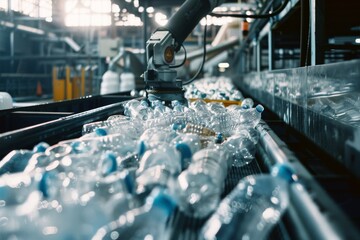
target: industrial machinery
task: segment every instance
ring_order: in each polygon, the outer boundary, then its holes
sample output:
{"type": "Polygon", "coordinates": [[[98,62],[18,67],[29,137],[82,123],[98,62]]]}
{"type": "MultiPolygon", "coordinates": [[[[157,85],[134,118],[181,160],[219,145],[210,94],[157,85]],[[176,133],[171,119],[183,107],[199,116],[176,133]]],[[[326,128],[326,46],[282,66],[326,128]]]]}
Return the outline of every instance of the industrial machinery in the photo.
{"type": "Polygon", "coordinates": [[[146,50],[148,64],[147,69],[144,74],[144,79],[146,84],[147,96],[149,100],[153,100],[158,99],[167,102],[174,100],[185,102],[183,86],[188,82],[177,79],[177,72],[173,69],[175,62],[175,53],[179,51],[185,39],[200,21],[204,17],[223,2],[223,0],[211,0],[207,1],[187,0],[176,13],[175,15],[170,18],[168,23],[165,27],[157,29],[148,40],[146,50]]]}
{"type": "Polygon", "coordinates": [[[53,68],[53,101],[69,100],[78,98],[83,97],[86,95],[92,94],[92,82],[93,75],[91,67],[87,67],[82,66],[78,68],[70,66],[63,66],[59,67],[55,66],[53,68]]]}

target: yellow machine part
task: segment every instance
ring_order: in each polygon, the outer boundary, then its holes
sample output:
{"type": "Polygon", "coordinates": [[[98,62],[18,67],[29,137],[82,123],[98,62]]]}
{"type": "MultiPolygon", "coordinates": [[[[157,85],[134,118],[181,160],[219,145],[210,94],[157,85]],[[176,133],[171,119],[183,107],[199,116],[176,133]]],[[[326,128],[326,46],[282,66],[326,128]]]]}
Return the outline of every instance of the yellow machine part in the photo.
{"type": "Polygon", "coordinates": [[[81,70],[80,75],[76,75],[72,77],[71,76],[71,67],[67,66],[65,68],[65,79],[58,79],[58,71],[60,71],[58,67],[54,67],[53,70],[53,97],[54,101],[69,100],[79,98],[85,96],[85,70],[82,66],[81,70]]]}

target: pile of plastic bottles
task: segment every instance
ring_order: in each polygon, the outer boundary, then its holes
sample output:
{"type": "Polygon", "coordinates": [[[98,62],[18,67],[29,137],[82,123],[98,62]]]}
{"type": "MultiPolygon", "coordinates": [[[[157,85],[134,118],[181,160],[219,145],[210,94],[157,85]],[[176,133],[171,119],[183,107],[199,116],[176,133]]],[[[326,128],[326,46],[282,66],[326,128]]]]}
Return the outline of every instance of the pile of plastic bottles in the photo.
{"type": "Polygon", "coordinates": [[[0,239],[170,239],[170,229],[167,225],[176,208],[190,217],[203,218],[210,216],[198,238],[215,239],[217,235],[225,239],[236,239],[232,236],[242,236],[241,239],[260,239],[279,219],[287,206],[288,198],[286,188],[287,182],[281,179],[282,168],[272,175],[251,176],[241,180],[236,188],[220,203],[225,181],[230,167],[240,167],[249,163],[254,159],[255,149],[259,137],[255,127],[260,121],[263,108],[260,104],[254,107],[252,99],[244,99],[241,105],[233,105],[226,107],[219,103],[206,103],[199,99],[188,106],[181,105],[178,101],[172,101],[172,107],[165,106],[159,101],[155,101],[150,104],[146,101],[132,100],[124,104],[125,115],[110,116],[106,121],[90,123],[83,126],[83,133],[80,138],[67,140],[52,146],[41,142],[31,150],[13,150],[0,163],[0,239]]]}
{"type": "Polygon", "coordinates": [[[346,124],[351,125],[355,127],[360,127],[360,97],[358,94],[329,98],[321,98],[312,100],[312,104],[308,104],[309,108],[326,116],[342,122],[346,124]]]}
{"type": "Polygon", "coordinates": [[[185,86],[186,90],[185,97],[189,99],[207,99],[226,100],[230,100],[239,101],[243,99],[243,95],[233,84],[230,78],[224,77],[210,77],[195,81],[190,84],[185,86]]]}

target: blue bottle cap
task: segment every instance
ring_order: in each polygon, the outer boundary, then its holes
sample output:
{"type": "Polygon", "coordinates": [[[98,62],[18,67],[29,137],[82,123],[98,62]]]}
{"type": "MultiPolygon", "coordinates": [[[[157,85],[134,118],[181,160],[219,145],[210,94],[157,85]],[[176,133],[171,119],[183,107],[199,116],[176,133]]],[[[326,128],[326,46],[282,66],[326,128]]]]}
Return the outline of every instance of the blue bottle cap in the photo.
{"type": "Polygon", "coordinates": [[[274,165],[271,170],[271,175],[275,177],[279,177],[285,180],[290,183],[294,182],[296,179],[296,175],[294,170],[289,164],[285,163],[278,163],[274,165]]]}
{"type": "Polygon", "coordinates": [[[146,151],[147,149],[147,147],[144,141],[140,140],[142,141],[139,141],[138,146],[137,152],[138,152],[139,157],[142,157],[146,151]]]}
{"type": "Polygon", "coordinates": [[[51,183],[51,179],[56,179],[57,177],[55,173],[53,172],[45,171],[47,172],[44,172],[38,186],[39,191],[43,194],[43,196],[45,199],[49,197],[50,193],[49,192],[49,186],[51,183]]]}
{"type": "Polygon", "coordinates": [[[49,146],[49,144],[45,142],[42,142],[38,143],[38,144],[34,146],[33,151],[35,153],[45,152],[46,150],[49,146]]]}
{"type": "Polygon", "coordinates": [[[102,160],[102,172],[104,176],[108,175],[117,170],[117,163],[115,154],[111,153],[113,152],[107,152],[102,160]]]}
{"type": "Polygon", "coordinates": [[[95,131],[95,134],[98,136],[106,136],[107,135],[107,131],[105,129],[101,128],[97,128],[95,131]]]}
{"type": "Polygon", "coordinates": [[[258,104],[256,107],[256,110],[260,113],[262,113],[264,111],[264,107],[262,105],[258,104]]]}
{"type": "Polygon", "coordinates": [[[153,207],[155,207],[159,208],[164,211],[167,216],[170,216],[173,212],[175,210],[176,206],[177,205],[175,201],[171,196],[167,194],[163,191],[160,191],[155,197],[153,201],[153,207]]]}
{"type": "Polygon", "coordinates": [[[128,173],[127,173],[124,178],[125,188],[126,186],[127,191],[131,194],[133,194],[135,190],[135,180],[133,176],[128,173]]]}
{"type": "Polygon", "coordinates": [[[201,93],[200,96],[200,98],[204,99],[204,97],[205,99],[207,95],[206,94],[206,93],[201,93]]]}
{"type": "Polygon", "coordinates": [[[172,129],[176,131],[179,130],[181,130],[185,128],[185,124],[183,123],[175,123],[173,124],[172,125],[172,129]]]}
{"type": "Polygon", "coordinates": [[[181,160],[182,168],[185,168],[185,159],[190,159],[192,157],[192,153],[190,147],[189,148],[188,144],[184,143],[180,143],[176,144],[175,148],[180,152],[181,156],[181,160]]]}
{"type": "Polygon", "coordinates": [[[218,133],[215,140],[215,143],[219,143],[218,144],[223,142],[224,141],[223,134],[222,133],[218,133]]]}

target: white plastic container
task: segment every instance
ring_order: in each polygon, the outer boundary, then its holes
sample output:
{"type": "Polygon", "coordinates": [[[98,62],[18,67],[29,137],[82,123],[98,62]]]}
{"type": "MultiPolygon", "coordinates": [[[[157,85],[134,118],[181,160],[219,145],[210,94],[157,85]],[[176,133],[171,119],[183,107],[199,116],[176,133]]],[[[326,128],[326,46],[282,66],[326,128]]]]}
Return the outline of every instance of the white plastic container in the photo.
{"type": "Polygon", "coordinates": [[[119,92],[120,84],[120,79],[119,74],[113,71],[109,70],[105,72],[103,76],[101,85],[100,94],[107,94],[119,92]]]}
{"type": "Polygon", "coordinates": [[[6,92],[0,92],[0,110],[8,109],[13,107],[13,101],[11,95],[6,92]]]}
{"type": "Polygon", "coordinates": [[[133,73],[129,72],[123,72],[120,77],[121,81],[120,84],[120,92],[124,92],[133,90],[136,87],[135,82],[135,75],[133,73]]]}

